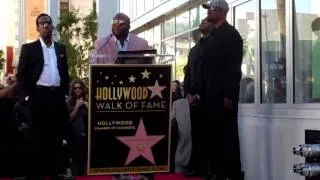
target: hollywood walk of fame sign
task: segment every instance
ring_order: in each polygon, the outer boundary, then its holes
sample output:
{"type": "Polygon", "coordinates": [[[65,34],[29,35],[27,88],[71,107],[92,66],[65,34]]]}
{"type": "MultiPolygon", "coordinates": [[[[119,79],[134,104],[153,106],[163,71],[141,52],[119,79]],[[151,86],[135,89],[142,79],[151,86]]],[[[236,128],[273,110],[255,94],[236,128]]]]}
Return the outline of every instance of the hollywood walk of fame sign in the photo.
{"type": "Polygon", "coordinates": [[[89,131],[88,166],[88,175],[109,174],[138,173],[161,172],[169,172],[169,152],[170,126],[169,115],[171,107],[171,65],[90,65],[90,85],[89,131]]]}

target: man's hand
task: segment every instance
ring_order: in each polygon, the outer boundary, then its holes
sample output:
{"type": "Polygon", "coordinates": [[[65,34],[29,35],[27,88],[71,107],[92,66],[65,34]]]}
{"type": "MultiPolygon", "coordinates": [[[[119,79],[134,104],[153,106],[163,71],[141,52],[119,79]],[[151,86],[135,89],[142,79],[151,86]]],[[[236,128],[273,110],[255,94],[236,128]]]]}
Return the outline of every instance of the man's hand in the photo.
{"type": "Polygon", "coordinates": [[[76,106],[76,108],[78,108],[82,106],[85,102],[83,99],[84,98],[79,98],[81,99],[77,99],[76,106]]]}
{"type": "Polygon", "coordinates": [[[84,104],[88,109],[89,107],[88,101],[84,101],[84,104]]]}
{"type": "Polygon", "coordinates": [[[233,105],[232,100],[228,98],[224,98],[224,108],[233,109],[233,105]]]}

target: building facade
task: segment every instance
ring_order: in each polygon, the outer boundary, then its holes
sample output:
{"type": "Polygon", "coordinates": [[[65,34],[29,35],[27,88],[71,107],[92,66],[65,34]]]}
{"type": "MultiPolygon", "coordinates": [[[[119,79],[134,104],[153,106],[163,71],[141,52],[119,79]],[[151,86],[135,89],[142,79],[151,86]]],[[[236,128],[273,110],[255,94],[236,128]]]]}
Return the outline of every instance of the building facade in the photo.
{"type": "MultiPolygon", "coordinates": [[[[245,171],[247,180],[301,180],[305,178],[293,173],[292,169],[294,164],[305,161],[292,155],[292,146],[304,143],[305,129],[320,129],[320,19],[320,11],[316,10],[320,6],[320,1],[314,0],[228,0],[230,8],[227,20],[238,29],[244,41],[244,54],[242,67],[243,77],[241,81],[239,112],[239,129],[243,170],[245,171]]],[[[183,80],[182,67],[186,64],[189,50],[197,41],[199,37],[197,30],[200,20],[206,16],[206,11],[199,5],[204,2],[200,0],[119,0],[119,11],[129,15],[131,19],[131,31],[148,40],[150,45],[157,49],[159,54],[170,54],[176,56],[173,64],[175,79],[183,80]]]]}

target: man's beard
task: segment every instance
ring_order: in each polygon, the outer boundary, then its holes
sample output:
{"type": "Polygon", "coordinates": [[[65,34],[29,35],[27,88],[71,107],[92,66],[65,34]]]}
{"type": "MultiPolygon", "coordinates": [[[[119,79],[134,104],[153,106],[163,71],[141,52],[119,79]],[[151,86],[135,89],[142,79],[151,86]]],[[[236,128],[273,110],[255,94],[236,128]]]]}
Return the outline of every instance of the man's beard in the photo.
{"type": "Polygon", "coordinates": [[[118,34],[113,32],[113,35],[118,39],[124,38],[122,39],[124,39],[128,36],[129,32],[130,31],[125,31],[125,32],[118,34]]]}

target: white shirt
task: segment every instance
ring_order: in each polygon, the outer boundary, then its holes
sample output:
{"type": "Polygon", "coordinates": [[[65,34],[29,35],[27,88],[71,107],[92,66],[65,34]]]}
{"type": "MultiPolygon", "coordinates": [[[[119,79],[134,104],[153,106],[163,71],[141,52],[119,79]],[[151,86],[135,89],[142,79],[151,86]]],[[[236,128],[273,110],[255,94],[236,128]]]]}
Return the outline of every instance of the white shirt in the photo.
{"type": "Polygon", "coordinates": [[[128,51],[129,37],[131,35],[128,34],[126,39],[124,41],[124,45],[122,46],[120,41],[114,36],[113,37],[115,41],[118,48],[118,51],[128,51]]]}
{"type": "Polygon", "coordinates": [[[47,47],[41,37],[39,39],[41,43],[44,60],[44,64],[42,72],[39,79],[36,84],[38,85],[47,86],[60,86],[60,75],[58,69],[57,62],[57,58],[54,46],[54,42],[52,40],[52,43],[50,47],[47,47]]]}

